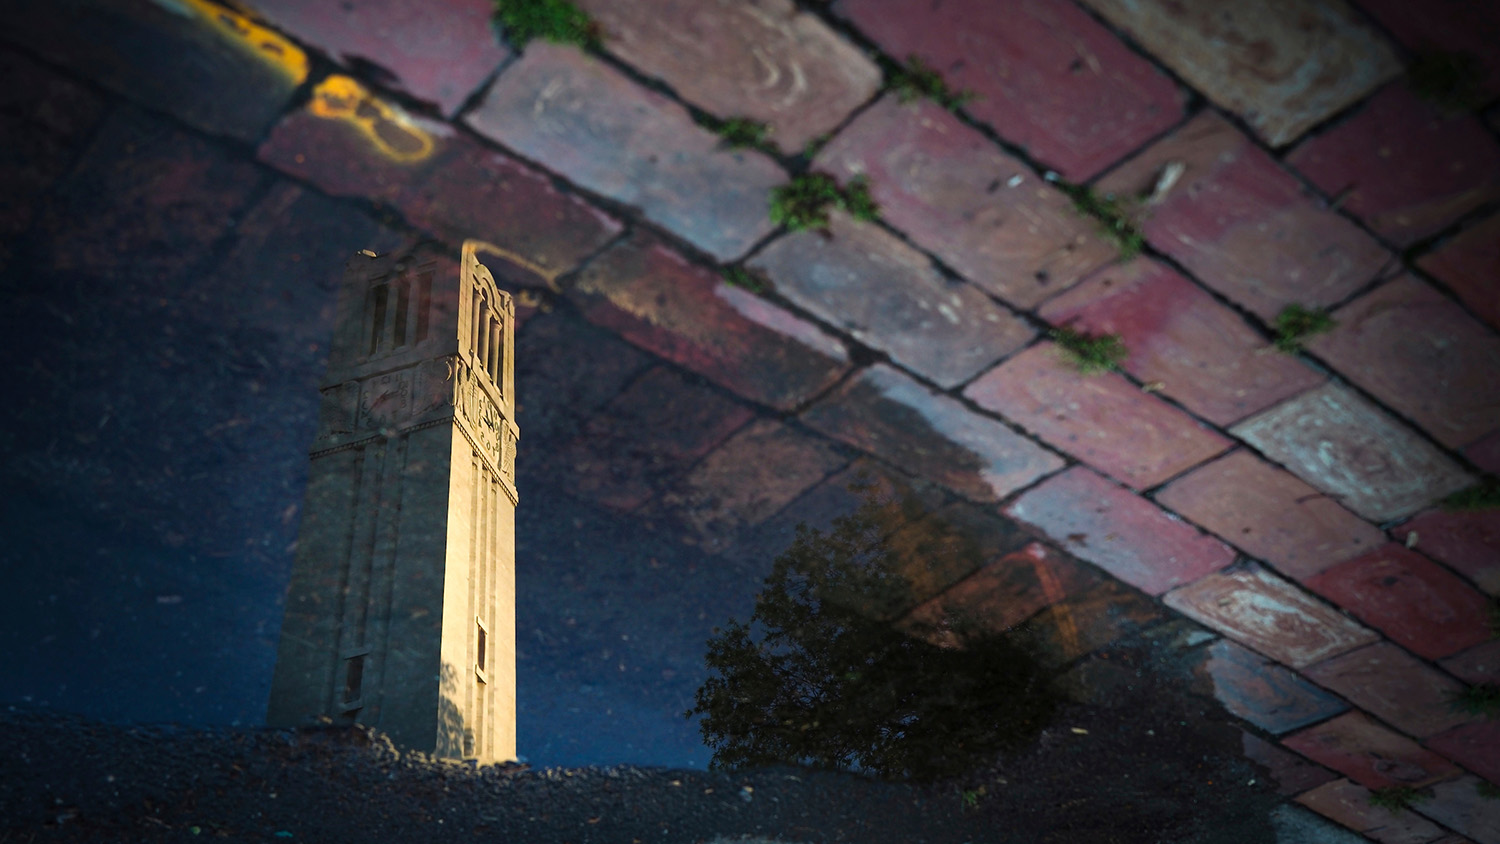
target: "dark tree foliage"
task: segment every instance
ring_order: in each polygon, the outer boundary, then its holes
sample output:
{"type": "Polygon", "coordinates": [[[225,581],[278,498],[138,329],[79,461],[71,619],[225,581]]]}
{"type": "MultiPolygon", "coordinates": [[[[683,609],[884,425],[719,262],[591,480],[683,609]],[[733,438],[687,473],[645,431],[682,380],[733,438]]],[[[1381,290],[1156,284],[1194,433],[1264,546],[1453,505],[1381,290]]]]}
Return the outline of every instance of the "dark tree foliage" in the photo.
{"type": "Polygon", "coordinates": [[[701,715],[702,736],[714,752],[711,767],[722,769],[787,764],[860,771],[891,779],[933,780],[966,774],[1042,728],[1055,705],[1045,673],[1019,633],[985,634],[970,619],[948,618],[944,625],[958,647],[938,647],[916,629],[903,630],[888,619],[888,607],[911,607],[909,572],[931,554],[978,554],[976,547],[936,517],[913,521],[914,500],[881,496],[871,484],[853,487],[865,500],[853,514],[839,518],[827,533],[799,524],[793,544],[777,558],[748,625],[732,620],[709,641],[706,661],[713,674],[698,691],[690,716],[701,715]]]}

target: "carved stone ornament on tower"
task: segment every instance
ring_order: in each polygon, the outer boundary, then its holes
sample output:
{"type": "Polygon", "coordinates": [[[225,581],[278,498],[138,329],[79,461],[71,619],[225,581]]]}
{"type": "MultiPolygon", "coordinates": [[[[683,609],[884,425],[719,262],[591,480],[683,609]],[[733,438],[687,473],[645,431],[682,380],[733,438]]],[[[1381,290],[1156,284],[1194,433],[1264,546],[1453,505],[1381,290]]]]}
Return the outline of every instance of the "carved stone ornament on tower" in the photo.
{"type": "Polygon", "coordinates": [[[515,480],[514,304],[477,257],[478,243],[465,242],[458,268],[425,245],[393,256],[359,252],[347,263],[316,433],[310,452],[309,479],[267,717],[271,725],[302,725],[323,718],[372,726],[388,734],[398,746],[450,758],[489,763],[515,758],[515,480]]]}

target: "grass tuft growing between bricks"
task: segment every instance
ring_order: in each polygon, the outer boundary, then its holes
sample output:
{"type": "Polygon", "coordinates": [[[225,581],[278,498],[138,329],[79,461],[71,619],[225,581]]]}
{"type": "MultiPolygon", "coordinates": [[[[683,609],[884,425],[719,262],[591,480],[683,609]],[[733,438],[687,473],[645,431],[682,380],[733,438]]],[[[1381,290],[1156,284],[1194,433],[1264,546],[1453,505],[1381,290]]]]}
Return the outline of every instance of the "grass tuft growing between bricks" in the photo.
{"type": "Polygon", "coordinates": [[[1275,335],[1273,344],[1279,351],[1290,354],[1300,351],[1304,342],[1313,336],[1328,332],[1338,325],[1326,311],[1306,308],[1299,304],[1294,303],[1286,306],[1279,312],[1274,321],[1275,335]]]}
{"type": "Polygon", "coordinates": [[[1485,73],[1482,63],[1475,55],[1466,52],[1430,51],[1416,55],[1407,67],[1407,73],[1413,92],[1421,99],[1451,113],[1470,112],[1484,104],[1486,98],[1482,84],[1485,73]]]}
{"type": "Polygon", "coordinates": [[[1106,194],[1101,196],[1087,186],[1074,184],[1056,178],[1052,183],[1072,199],[1075,211],[1081,215],[1092,218],[1098,223],[1101,233],[1117,247],[1120,260],[1128,260],[1140,254],[1144,250],[1145,241],[1134,218],[1139,205],[1137,201],[1106,194]]]}
{"type": "Polygon", "coordinates": [[[758,295],[764,294],[768,289],[768,283],[757,274],[740,267],[728,267],[723,270],[721,275],[725,283],[758,295]]]}
{"type": "Polygon", "coordinates": [[[1442,503],[1443,509],[1450,511],[1480,511],[1500,508],[1500,478],[1493,476],[1487,476],[1477,483],[1444,498],[1442,503]]]}
{"type": "Polygon", "coordinates": [[[1129,354],[1121,339],[1117,334],[1090,335],[1079,332],[1069,327],[1051,329],[1049,336],[1058,346],[1067,362],[1079,372],[1086,375],[1106,372],[1119,369],[1119,365],[1129,354]]]}
{"type": "Polygon", "coordinates": [[[769,140],[772,128],[764,122],[742,117],[733,117],[715,123],[708,127],[721,137],[723,146],[729,149],[754,149],[769,153],[776,152],[769,140]]]}
{"type": "Polygon", "coordinates": [[[791,230],[824,229],[829,225],[829,208],[837,208],[862,221],[874,221],[878,216],[878,206],[869,193],[868,180],[862,176],[854,178],[846,188],[841,188],[832,176],[822,173],[807,173],[795,177],[790,183],[774,188],[771,196],[770,219],[776,224],[785,225],[791,230]]]}
{"type": "Polygon", "coordinates": [[[1393,786],[1372,790],[1368,799],[1371,805],[1382,808],[1394,813],[1408,808],[1427,799],[1428,795],[1414,788],[1407,786],[1393,786]]]}
{"type": "Polygon", "coordinates": [[[881,65],[887,76],[889,89],[894,92],[901,103],[909,103],[921,98],[932,100],[950,111],[955,111],[963,105],[973,100],[977,95],[971,91],[952,91],[938,71],[927,65],[916,55],[909,55],[904,66],[888,60],[882,60],[881,65]]]}
{"type": "Polygon", "coordinates": [[[514,47],[521,47],[534,39],[589,48],[598,48],[601,44],[601,30],[598,24],[581,9],[568,0],[495,0],[495,18],[514,47]]]}
{"type": "Polygon", "coordinates": [[[1500,715],[1500,686],[1492,683],[1481,683],[1470,686],[1450,695],[1448,702],[1453,710],[1467,714],[1494,718],[1500,715]]]}

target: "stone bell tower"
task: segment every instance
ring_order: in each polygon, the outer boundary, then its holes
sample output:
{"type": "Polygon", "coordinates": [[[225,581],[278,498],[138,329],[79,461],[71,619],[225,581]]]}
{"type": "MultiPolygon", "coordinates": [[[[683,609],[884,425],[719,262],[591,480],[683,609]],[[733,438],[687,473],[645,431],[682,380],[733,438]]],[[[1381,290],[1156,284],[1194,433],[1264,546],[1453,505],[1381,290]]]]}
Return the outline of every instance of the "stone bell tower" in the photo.
{"type": "Polygon", "coordinates": [[[514,421],[513,303],[477,258],[473,241],[464,244],[459,267],[423,247],[395,255],[356,254],[346,266],[315,440],[311,448],[308,486],[267,716],[271,726],[303,725],[319,716],[376,727],[403,748],[486,763],[516,758],[516,699],[514,590],[517,426],[514,421]]]}

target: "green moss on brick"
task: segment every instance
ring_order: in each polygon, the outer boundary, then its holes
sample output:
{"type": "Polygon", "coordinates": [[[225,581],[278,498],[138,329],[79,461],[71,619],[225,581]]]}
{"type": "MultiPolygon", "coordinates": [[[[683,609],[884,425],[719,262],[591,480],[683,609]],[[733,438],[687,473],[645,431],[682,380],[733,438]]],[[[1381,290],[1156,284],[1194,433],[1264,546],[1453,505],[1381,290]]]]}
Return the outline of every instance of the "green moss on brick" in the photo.
{"type": "Polygon", "coordinates": [[[1083,334],[1067,326],[1050,330],[1049,336],[1058,346],[1067,362],[1082,374],[1093,374],[1116,370],[1128,354],[1121,338],[1116,334],[1094,335],[1083,334]]]}
{"type": "Polygon", "coordinates": [[[870,195],[867,178],[861,176],[852,180],[847,188],[841,188],[832,176],[824,173],[806,173],[796,177],[789,183],[773,189],[771,198],[770,217],[773,223],[786,226],[793,231],[827,228],[829,221],[829,209],[836,208],[845,211],[857,219],[871,221],[878,217],[878,206],[870,195]]]}
{"type": "Polygon", "coordinates": [[[970,91],[952,91],[938,71],[927,65],[915,55],[910,55],[905,66],[888,60],[881,62],[888,79],[887,86],[897,95],[899,102],[908,103],[921,98],[929,99],[954,112],[964,104],[973,100],[976,95],[970,91]]]}
{"type": "Polygon", "coordinates": [[[600,28],[585,12],[568,0],[495,0],[495,18],[512,44],[518,48],[535,39],[596,49],[601,43],[600,28]]]}
{"type": "Polygon", "coordinates": [[[1320,309],[1310,309],[1298,304],[1294,303],[1285,306],[1275,319],[1274,324],[1276,335],[1273,341],[1275,348],[1285,353],[1291,354],[1300,350],[1304,342],[1311,337],[1332,330],[1337,324],[1327,312],[1320,309]]]}

